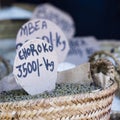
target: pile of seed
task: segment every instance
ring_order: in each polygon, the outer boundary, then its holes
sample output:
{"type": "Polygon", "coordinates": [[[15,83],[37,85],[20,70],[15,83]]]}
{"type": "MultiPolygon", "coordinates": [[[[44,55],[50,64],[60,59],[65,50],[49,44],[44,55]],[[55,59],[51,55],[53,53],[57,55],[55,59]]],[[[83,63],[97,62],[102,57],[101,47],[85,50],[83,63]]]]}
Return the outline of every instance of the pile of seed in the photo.
{"type": "Polygon", "coordinates": [[[66,83],[61,83],[63,84],[56,84],[56,88],[52,91],[48,92],[47,91],[41,94],[36,95],[32,96],[27,94],[24,90],[20,89],[22,90],[16,90],[5,92],[0,93],[0,102],[11,102],[15,101],[26,100],[40,98],[44,98],[55,97],[69,95],[78,94],[83,93],[90,92],[100,89],[100,88],[92,84],[93,85],[86,85],[76,84],[68,83],[70,84],[66,83]]]}

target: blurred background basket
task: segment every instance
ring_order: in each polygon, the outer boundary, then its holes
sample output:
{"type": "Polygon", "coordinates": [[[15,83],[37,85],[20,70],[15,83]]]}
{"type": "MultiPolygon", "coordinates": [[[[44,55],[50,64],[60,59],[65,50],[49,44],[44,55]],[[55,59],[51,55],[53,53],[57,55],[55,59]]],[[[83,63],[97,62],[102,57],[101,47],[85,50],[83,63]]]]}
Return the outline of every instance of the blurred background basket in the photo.
{"type": "Polygon", "coordinates": [[[111,114],[110,120],[120,120],[120,111],[112,111],[111,114]]]}
{"type": "Polygon", "coordinates": [[[0,39],[10,38],[8,39],[12,38],[16,38],[17,33],[20,28],[24,23],[28,21],[28,19],[14,19],[12,20],[0,20],[0,39]]]}

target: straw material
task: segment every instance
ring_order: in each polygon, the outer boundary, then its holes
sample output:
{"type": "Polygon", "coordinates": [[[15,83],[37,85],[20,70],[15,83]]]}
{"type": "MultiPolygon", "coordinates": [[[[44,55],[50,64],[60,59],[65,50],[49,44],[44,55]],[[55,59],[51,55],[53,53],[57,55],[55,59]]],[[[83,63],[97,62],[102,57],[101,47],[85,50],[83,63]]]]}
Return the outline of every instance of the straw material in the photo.
{"type": "MultiPolygon", "coordinates": [[[[114,78],[118,84],[118,89],[116,93],[116,95],[120,97],[120,60],[118,58],[114,57],[114,55],[108,52],[102,50],[100,51],[95,52],[92,56],[91,54],[89,61],[91,62],[96,60],[96,56],[98,60],[99,59],[103,57],[104,59],[107,59],[112,58],[114,62],[115,66],[114,64],[115,71],[114,76],[115,74],[115,78],[114,78]],[[105,56],[103,56],[103,55],[104,55],[105,56]]],[[[110,69],[110,71],[111,71],[111,70],[110,69]]]]}
{"type": "MultiPolygon", "coordinates": [[[[114,80],[110,79],[107,83],[107,86],[101,89],[95,90],[90,93],[84,93],[73,95],[56,97],[52,98],[41,99],[31,100],[20,101],[12,102],[1,102],[0,105],[0,120],[108,120],[110,119],[110,115],[111,105],[113,100],[114,94],[117,88],[118,87],[116,82],[114,80]]],[[[97,61],[98,65],[100,63],[100,66],[102,66],[101,63],[106,63],[106,61],[104,60],[99,60],[102,62],[97,61]]],[[[110,65],[108,64],[106,64],[111,70],[113,70],[113,68],[108,66],[110,65]]],[[[97,79],[100,80],[101,82],[101,79],[97,79]]],[[[94,75],[93,73],[92,76],[94,75]]],[[[98,66],[95,67],[98,67],[99,65],[98,66]]]]}
{"type": "Polygon", "coordinates": [[[67,96],[58,97],[54,98],[44,99],[30,100],[14,102],[10,102],[0,103],[0,112],[1,110],[0,116],[0,120],[39,120],[37,119],[42,120],[86,120],[84,119],[91,120],[109,120],[110,116],[110,111],[111,105],[113,98],[114,92],[115,92],[117,88],[117,84],[115,83],[114,82],[111,86],[103,90],[96,92],[82,94],[67,96]]]}

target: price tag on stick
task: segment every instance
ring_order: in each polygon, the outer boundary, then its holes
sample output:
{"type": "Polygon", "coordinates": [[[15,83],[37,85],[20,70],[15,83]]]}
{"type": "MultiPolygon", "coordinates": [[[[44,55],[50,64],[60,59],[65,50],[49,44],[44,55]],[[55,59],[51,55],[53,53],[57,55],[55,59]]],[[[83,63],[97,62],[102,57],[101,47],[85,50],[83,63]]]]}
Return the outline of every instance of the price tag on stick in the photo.
{"type": "Polygon", "coordinates": [[[58,64],[57,55],[53,48],[53,46],[47,42],[42,40],[36,39],[32,39],[24,44],[17,52],[14,63],[14,67],[13,72],[17,83],[20,84],[23,89],[30,94],[33,95],[41,93],[45,91],[49,91],[55,88],[55,85],[57,77],[57,72],[58,64]]]}
{"type": "Polygon", "coordinates": [[[64,61],[64,60],[66,57],[69,50],[69,45],[67,39],[61,29],[54,23],[48,20],[44,19],[33,19],[35,20],[31,20],[24,24],[20,29],[17,35],[16,42],[16,46],[17,50],[27,41],[32,38],[39,38],[41,41],[41,39],[46,41],[51,44],[56,51],[58,55],[58,61],[60,62],[64,61]]]}

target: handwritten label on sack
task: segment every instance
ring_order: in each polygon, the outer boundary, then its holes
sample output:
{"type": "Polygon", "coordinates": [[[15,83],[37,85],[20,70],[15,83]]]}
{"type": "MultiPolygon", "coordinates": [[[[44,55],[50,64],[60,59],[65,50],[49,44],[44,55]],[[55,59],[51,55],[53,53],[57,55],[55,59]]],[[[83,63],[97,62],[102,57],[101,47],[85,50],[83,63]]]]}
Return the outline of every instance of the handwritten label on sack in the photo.
{"type": "Polygon", "coordinates": [[[46,41],[51,44],[56,51],[58,55],[58,58],[59,62],[65,61],[64,60],[66,57],[69,50],[69,45],[67,39],[64,34],[59,27],[52,22],[48,20],[42,19],[35,19],[30,21],[29,21],[22,26],[19,31],[17,35],[16,44],[16,45],[17,50],[27,41],[32,38],[37,38],[41,40],[41,39],[46,41]]]}
{"type": "Polygon", "coordinates": [[[75,32],[75,27],[74,22],[71,16],[67,13],[52,5],[47,3],[46,5],[46,3],[41,5],[40,5],[37,7],[36,8],[33,12],[33,17],[32,15],[33,20],[35,18],[44,18],[49,20],[57,24],[63,31],[68,39],[72,38],[74,36],[75,32]]]}
{"type": "Polygon", "coordinates": [[[99,44],[98,43],[94,37],[77,37],[75,38],[74,38],[69,41],[70,49],[67,57],[65,61],[73,63],[77,65],[87,62],[89,60],[89,56],[95,52],[96,51],[100,50],[99,44]]]}
{"type": "Polygon", "coordinates": [[[45,41],[37,39],[32,39],[24,44],[17,52],[14,63],[14,67],[13,72],[15,76],[16,80],[16,82],[22,86],[26,91],[27,92],[32,95],[38,94],[43,92],[47,90],[49,91],[55,88],[55,85],[57,77],[57,66],[58,68],[57,56],[56,52],[54,50],[52,45],[45,41]]]}

